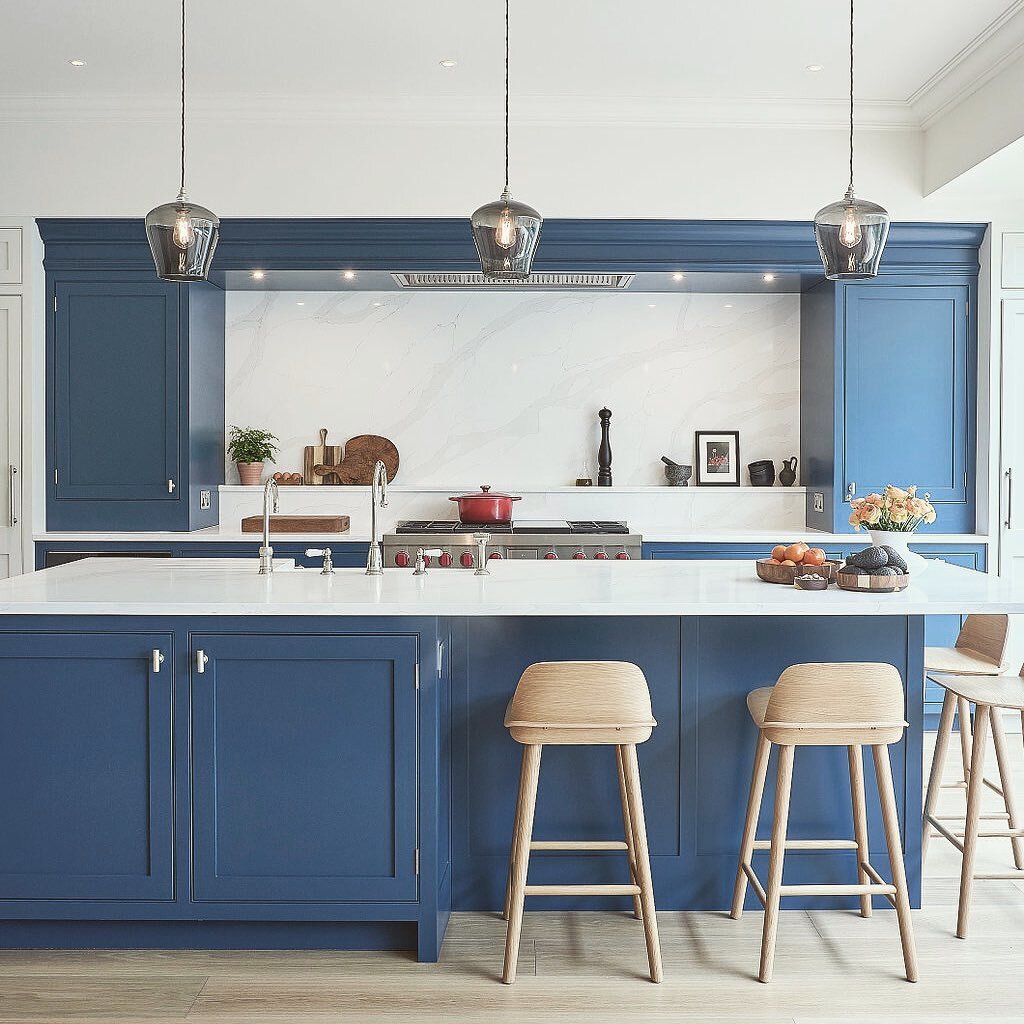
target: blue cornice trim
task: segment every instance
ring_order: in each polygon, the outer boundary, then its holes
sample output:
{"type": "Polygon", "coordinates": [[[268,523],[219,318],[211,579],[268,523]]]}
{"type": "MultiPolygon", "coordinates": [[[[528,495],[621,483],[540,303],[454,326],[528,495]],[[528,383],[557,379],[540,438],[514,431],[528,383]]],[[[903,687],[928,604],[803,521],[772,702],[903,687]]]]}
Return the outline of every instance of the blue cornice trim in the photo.
{"type": "MultiPolygon", "coordinates": [[[[821,267],[810,222],[735,220],[624,220],[554,219],[546,221],[534,270],[742,272],[795,272],[820,275],[821,267]]],[[[474,270],[477,262],[467,218],[352,218],[348,219],[231,219],[223,221],[214,264],[218,273],[255,267],[285,270],[322,270],[351,266],[369,270],[474,270]]],[[[78,219],[44,219],[37,221],[46,249],[45,266],[50,270],[137,270],[151,265],[141,219],[78,219]]],[[[912,274],[976,274],[979,269],[978,251],[988,225],[976,223],[896,223],[890,231],[881,276],[912,274]]]]}

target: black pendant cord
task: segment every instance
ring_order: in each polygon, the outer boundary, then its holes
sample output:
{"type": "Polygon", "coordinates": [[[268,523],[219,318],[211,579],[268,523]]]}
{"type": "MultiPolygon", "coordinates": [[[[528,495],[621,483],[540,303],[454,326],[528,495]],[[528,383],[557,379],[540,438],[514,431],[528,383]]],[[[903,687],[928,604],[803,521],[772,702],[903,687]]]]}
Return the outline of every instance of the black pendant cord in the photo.
{"type": "Polygon", "coordinates": [[[186,0],[181,0],[181,124],[180,128],[181,146],[180,189],[179,198],[185,198],[186,127],[186,0]]]}
{"type": "Polygon", "coordinates": [[[504,191],[507,195],[509,189],[509,60],[509,20],[510,0],[506,0],[505,5],[505,123],[505,162],[504,191]]]}
{"type": "Polygon", "coordinates": [[[849,116],[849,181],[848,194],[852,197],[854,190],[854,0],[850,0],[850,18],[849,77],[850,93],[849,116]]]}

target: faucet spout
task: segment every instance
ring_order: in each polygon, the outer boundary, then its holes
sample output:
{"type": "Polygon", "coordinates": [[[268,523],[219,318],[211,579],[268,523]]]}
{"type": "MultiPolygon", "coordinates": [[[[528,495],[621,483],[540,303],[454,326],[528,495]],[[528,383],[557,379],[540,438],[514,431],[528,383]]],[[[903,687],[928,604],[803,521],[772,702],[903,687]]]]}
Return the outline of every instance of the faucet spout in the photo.
{"type": "Polygon", "coordinates": [[[383,575],[383,570],[382,550],[378,526],[377,509],[388,507],[387,496],[387,468],[383,460],[378,460],[374,466],[371,488],[371,541],[369,547],[366,571],[366,575],[383,575]]]}
{"type": "Polygon", "coordinates": [[[259,575],[273,573],[273,548],[270,543],[270,514],[279,512],[279,492],[278,485],[275,479],[272,477],[267,480],[264,490],[263,505],[263,542],[259,552],[259,575]]]}

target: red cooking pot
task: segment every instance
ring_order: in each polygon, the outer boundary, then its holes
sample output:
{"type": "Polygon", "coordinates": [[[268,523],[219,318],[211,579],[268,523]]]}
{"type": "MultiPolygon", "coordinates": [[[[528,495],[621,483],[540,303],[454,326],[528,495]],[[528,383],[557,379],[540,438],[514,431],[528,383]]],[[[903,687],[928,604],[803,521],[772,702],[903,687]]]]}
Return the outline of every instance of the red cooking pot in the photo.
{"type": "Polygon", "coordinates": [[[512,518],[512,502],[521,500],[521,496],[514,496],[490,491],[490,485],[482,485],[479,492],[450,497],[449,500],[457,502],[460,522],[480,525],[509,523],[512,518]]]}

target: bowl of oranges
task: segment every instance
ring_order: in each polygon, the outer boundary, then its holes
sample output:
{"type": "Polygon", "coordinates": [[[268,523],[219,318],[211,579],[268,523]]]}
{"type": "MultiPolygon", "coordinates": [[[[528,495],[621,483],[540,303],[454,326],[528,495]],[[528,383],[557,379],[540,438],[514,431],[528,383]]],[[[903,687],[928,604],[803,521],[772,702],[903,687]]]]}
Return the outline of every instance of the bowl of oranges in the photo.
{"type": "Polygon", "coordinates": [[[756,560],[757,577],[766,582],[792,586],[796,577],[817,576],[829,582],[834,581],[839,562],[828,560],[822,548],[812,547],[801,541],[789,544],[779,544],[773,548],[770,557],[756,560]]]}

